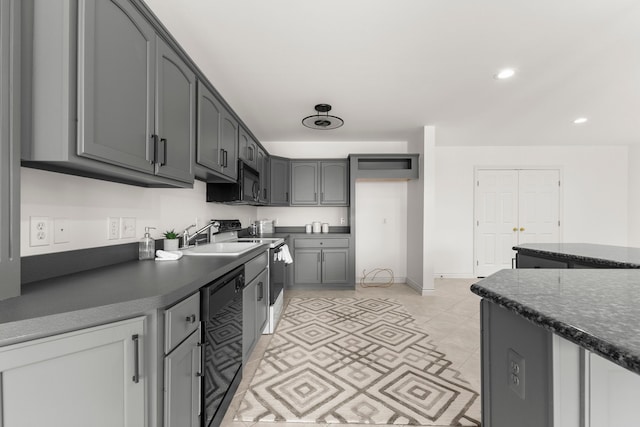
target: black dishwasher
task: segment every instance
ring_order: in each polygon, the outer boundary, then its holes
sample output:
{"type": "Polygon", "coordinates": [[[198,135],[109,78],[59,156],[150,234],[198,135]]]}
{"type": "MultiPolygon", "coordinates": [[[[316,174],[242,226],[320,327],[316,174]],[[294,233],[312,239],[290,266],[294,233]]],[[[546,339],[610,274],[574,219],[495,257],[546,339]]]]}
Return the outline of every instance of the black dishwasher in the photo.
{"type": "Polygon", "coordinates": [[[204,324],[203,333],[203,362],[204,368],[202,402],[203,412],[202,427],[218,426],[221,422],[237,388],[242,376],[242,348],[243,306],[242,297],[244,285],[244,266],[240,266],[201,289],[202,315],[204,324]]]}

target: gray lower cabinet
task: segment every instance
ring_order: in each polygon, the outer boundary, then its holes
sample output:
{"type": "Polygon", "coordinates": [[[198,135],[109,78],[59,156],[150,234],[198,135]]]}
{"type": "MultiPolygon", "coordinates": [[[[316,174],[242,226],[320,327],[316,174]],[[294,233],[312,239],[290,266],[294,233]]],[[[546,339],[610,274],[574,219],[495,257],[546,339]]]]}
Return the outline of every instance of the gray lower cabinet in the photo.
{"type": "Polygon", "coordinates": [[[270,179],[268,184],[270,191],[268,192],[269,200],[269,205],[276,206],[288,206],[290,203],[290,160],[282,157],[270,156],[269,161],[269,173],[270,179]]]}
{"type": "Polygon", "coordinates": [[[264,269],[259,275],[249,282],[243,290],[243,362],[247,361],[251,353],[262,333],[267,321],[268,299],[266,294],[268,283],[268,269],[264,269]]]}
{"type": "Polygon", "coordinates": [[[200,423],[200,379],[202,372],[201,362],[200,327],[183,342],[169,354],[165,357],[164,366],[164,427],[198,427],[200,423]]]}
{"type": "Polygon", "coordinates": [[[199,166],[196,170],[196,175],[200,178],[210,182],[226,181],[234,183],[237,177],[238,123],[222,103],[202,81],[198,81],[198,109],[196,155],[196,161],[199,166]]]}
{"type": "Polygon", "coordinates": [[[349,261],[349,238],[295,238],[294,243],[294,285],[311,285],[315,284],[332,285],[342,285],[348,283],[349,261]]]}
{"type": "Polygon", "coordinates": [[[20,0],[0,0],[0,237],[0,295],[0,300],[20,295],[20,126],[20,93],[15,89],[20,87],[20,63],[19,59],[20,47],[20,0]]]}
{"type": "Polygon", "coordinates": [[[482,340],[482,425],[497,427],[508,427],[529,425],[534,426],[553,426],[553,410],[552,406],[553,384],[552,333],[493,303],[483,300],[481,304],[482,340]]]}
{"type": "Polygon", "coordinates": [[[64,171],[81,175],[141,185],[190,187],[193,183],[192,156],[195,137],[195,75],[182,59],[166,44],[150,20],[130,0],[84,0],[80,2],[50,2],[26,0],[23,4],[22,23],[29,40],[23,48],[24,83],[22,87],[25,101],[22,110],[24,121],[23,158],[27,166],[64,171]]]}
{"type": "Polygon", "coordinates": [[[291,205],[298,206],[348,206],[349,202],[348,189],[349,185],[348,178],[348,172],[349,164],[347,160],[325,160],[313,161],[291,160],[291,190],[292,194],[291,205]]]}

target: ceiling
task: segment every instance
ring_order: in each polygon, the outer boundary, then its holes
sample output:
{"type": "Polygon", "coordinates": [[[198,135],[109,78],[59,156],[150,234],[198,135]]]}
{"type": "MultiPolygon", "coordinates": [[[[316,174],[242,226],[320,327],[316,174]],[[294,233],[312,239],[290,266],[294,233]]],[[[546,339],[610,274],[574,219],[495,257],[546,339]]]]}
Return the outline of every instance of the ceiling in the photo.
{"type": "Polygon", "coordinates": [[[151,8],[260,141],[403,141],[424,125],[436,126],[436,145],[640,145],[640,2],[633,0],[247,0],[145,0],[151,8]],[[302,118],[315,113],[314,104],[331,103],[332,113],[346,120],[343,127],[333,130],[311,130],[301,125],[302,118]],[[507,81],[492,78],[503,67],[514,67],[518,73],[507,81]],[[590,119],[585,125],[576,125],[571,122],[580,115],[590,119]]]}

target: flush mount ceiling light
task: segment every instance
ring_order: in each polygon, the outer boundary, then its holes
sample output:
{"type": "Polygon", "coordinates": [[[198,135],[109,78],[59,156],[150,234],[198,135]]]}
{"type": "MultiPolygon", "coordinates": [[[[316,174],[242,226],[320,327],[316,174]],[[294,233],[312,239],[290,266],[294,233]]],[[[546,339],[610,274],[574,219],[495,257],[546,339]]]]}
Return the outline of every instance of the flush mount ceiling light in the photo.
{"type": "Polygon", "coordinates": [[[515,74],[515,70],[511,68],[501,69],[497,74],[493,75],[495,79],[502,80],[508,79],[514,76],[515,74]]]}
{"type": "Polygon", "coordinates": [[[585,117],[579,117],[581,118],[577,118],[574,120],[573,121],[574,124],[583,124],[587,122],[589,120],[585,117]]]}
{"type": "Polygon", "coordinates": [[[302,120],[302,124],[308,128],[320,130],[327,130],[339,128],[345,123],[341,118],[327,114],[333,108],[328,104],[319,104],[314,107],[318,114],[306,117],[302,120]]]}

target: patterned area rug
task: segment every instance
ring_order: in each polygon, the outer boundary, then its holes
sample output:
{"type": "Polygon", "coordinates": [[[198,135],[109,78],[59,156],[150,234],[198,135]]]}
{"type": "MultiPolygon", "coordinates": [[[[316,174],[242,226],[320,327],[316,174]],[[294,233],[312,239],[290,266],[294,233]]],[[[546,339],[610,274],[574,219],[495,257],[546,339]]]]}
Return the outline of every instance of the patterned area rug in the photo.
{"type": "Polygon", "coordinates": [[[394,300],[381,298],[293,298],[289,303],[236,415],[236,420],[254,422],[284,422],[384,424],[430,426],[480,426],[480,397],[429,339],[427,334],[414,325],[414,320],[403,305],[394,300]]]}

